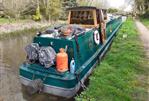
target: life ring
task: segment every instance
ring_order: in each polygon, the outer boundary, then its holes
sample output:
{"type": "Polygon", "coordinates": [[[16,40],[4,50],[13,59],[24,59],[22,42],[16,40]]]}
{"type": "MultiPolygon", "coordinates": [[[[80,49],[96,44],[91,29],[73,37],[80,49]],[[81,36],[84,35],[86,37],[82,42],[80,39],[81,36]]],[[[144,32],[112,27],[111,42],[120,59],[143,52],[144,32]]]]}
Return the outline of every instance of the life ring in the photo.
{"type": "Polygon", "coordinates": [[[98,31],[96,30],[94,33],[94,41],[98,46],[100,42],[100,36],[98,31]]]}

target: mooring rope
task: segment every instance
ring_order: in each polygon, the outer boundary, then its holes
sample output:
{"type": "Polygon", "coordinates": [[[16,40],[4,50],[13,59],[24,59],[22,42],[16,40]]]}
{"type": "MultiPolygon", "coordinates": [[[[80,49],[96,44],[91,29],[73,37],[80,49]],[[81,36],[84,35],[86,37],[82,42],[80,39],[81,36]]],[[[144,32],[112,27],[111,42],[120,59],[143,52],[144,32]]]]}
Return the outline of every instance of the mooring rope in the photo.
{"type": "Polygon", "coordinates": [[[81,80],[79,80],[79,75],[75,73],[75,75],[77,79],[77,80],[80,84],[80,85],[83,89],[84,90],[87,88],[81,80]]]}

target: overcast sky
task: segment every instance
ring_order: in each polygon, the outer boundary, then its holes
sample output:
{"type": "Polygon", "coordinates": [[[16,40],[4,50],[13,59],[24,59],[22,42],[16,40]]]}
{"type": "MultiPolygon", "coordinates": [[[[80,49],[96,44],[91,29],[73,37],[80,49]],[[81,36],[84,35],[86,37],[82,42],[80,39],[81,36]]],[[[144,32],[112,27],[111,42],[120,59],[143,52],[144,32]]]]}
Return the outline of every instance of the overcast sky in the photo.
{"type": "Polygon", "coordinates": [[[91,6],[96,6],[96,7],[108,9],[109,8],[115,8],[121,10],[127,11],[131,11],[132,9],[132,5],[134,0],[85,0],[88,1],[91,6]]]}
{"type": "Polygon", "coordinates": [[[131,5],[133,0],[107,0],[108,3],[111,7],[115,8],[122,9],[125,11],[131,11],[132,9],[132,5],[131,5]],[[131,2],[130,3],[130,1],[131,1],[131,2]]]}
{"type": "Polygon", "coordinates": [[[119,8],[120,7],[124,5],[124,1],[126,0],[107,0],[111,7],[119,8]]]}

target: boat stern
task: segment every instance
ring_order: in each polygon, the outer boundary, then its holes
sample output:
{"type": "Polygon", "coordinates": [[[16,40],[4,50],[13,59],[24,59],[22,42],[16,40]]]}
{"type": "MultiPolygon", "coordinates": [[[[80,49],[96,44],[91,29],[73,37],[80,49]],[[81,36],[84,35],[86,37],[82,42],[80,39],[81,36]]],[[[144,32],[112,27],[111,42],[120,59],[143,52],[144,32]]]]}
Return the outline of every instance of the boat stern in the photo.
{"type": "MultiPolygon", "coordinates": [[[[55,75],[53,71],[53,73],[48,73],[51,72],[47,69],[43,68],[39,65],[23,64],[20,66],[20,80],[21,84],[23,84],[25,86],[29,86],[31,82],[38,79],[42,80],[43,84],[43,88],[42,91],[46,93],[49,93],[50,94],[64,97],[69,98],[73,97],[77,92],[78,91],[80,87],[80,83],[78,82],[77,81],[76,76],[68,72],[62,73],[55,72],[55,75]],[[39,68],[42,69],[42,73],[39,69],[39,68]],[[39,70],[37,71],[35,69],[35,68],[39,70]]],[[[52,66],[51,69],[53,69],[52,66]]]]}

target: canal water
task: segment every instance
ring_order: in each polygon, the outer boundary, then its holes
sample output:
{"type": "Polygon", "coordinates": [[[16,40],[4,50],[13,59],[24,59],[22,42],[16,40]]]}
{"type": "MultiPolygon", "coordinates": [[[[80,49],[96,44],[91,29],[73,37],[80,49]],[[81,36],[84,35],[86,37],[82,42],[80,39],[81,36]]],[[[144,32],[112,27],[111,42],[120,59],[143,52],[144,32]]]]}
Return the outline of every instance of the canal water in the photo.
{"type": "Polygon", "coordinates": [[[5,40],[0,41],[0,101],[74,101],[74,99],[66,99],[54,96],[48,94],[44,94],[42,93],[38,94],[30,95],[27,93],[25,88],[21,86],[19,79],[19,65],[25,60],[26,56],[24,49],[24,48],[27,44],[31,43],[32,39],[34,35],[32,34],[28,34],[30,35],[25,35],[17,37],[9,38],[8,38],[5,40]]]}

